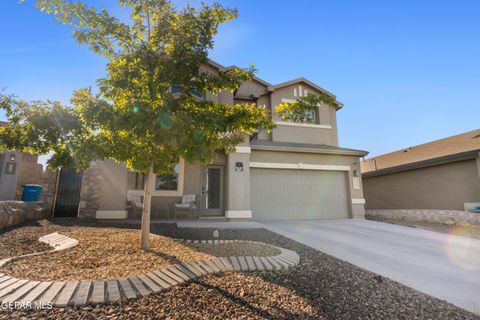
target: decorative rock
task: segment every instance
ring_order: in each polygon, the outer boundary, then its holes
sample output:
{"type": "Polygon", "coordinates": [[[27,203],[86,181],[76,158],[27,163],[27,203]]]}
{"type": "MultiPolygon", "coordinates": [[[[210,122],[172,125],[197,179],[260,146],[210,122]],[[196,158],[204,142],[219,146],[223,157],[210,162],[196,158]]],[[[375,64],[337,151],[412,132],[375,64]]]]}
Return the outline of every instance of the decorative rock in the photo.
{"type": "MultiPolygon", "coordinates": [[[[209,274],[230,271],[248,271],[277,270],[286,269],[299,263],[299,256],[295,251],[274,247],[281,253],[276,256],[238,256],[209,259],[178,263],[159,270],[131,277],[105,281],[91,281],[47,282],[21,280],[0,274],[0,299],[4,302],[14,302],[18,301],[31,302],[35,300],[43,304],[51,303],[58,307],[65,307],[72,304],[79,308],[89,304],[96,305],[108,303],[121,303],[121,301],[148,295],[153,292],[157,292],[175,285],[209,274]]],[[[40,240],[51,245],[58,245],[62,248],[79,241],[54,233],[43,237],[40,240]]],[[[222,242],[218,240],[210,241],[203,240],[200,242],[218,246],[223,243],[244,243],[250,245],[256,242],[250,241],[231,240],[222,242]]],[[[182,241],[188,243],[187,239],[182,241]]]]}
{"type": "Polygon", "coordinates": [[[413,209],[409,210],[404,209],[402,210],[366,210],[366,218],[378,218],[417,222],[429,222],[440,223],[450,225],[457,224],[463,226],[467,226],[471,224],[480,224],[480,215],[478,214],[466,211],[444,210],[417,210],[413,209]]]}
{"type": "Polygon", "coordinates": [[[19,201],[0,201],[0,229],[10,226],[18,224],[24,221],[30,220],[34,220],[43,219],[47,217],[49,212],[39,204],[35,203],[19,201]]]}

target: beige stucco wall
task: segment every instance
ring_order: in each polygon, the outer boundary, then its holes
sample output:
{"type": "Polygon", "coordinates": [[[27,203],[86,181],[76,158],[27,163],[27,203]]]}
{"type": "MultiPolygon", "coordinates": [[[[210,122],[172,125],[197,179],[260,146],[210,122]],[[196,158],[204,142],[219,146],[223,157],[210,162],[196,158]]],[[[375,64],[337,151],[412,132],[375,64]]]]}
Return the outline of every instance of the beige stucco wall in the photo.
{"type": "Polygon", "coordinates": [[[478,167],[475,159],[461,161],[396,173],[373,177],[364,177],[363,182],[367,209],[428,209],[451,210],[464,210],[464,203],[469,202],[480,202],[480,176],[478,167]]]}
{"type": "Polygon", "coordinates": [[[362,180],[360,176],[359,159],[357,156],[321,154],[305,153],[278,151],[273,151],[253,150],[249,162],[289,163],[297,163],[323,165],[333,165],[350,166],[350,170],[348,172],[348,190],[350,202],[350,216],[354,218],[364,218],[364,204],[352,204],[352,199],[363,200],[363,195],[362,180]],[[354,170],[356,170],[360,181],[360,189],[354,189],[353,182],[354,174],[354,170]]]}
{"type": "MultiPolygon", "coordinates": [[[[203,205],[202,188],[203,183],[205,166],[200,163],[189,163],[185,161],[184,166],[184,176],[183,195],[190,194],[196,194],[196,204],[200,211],[203,205]]],[[[152,218],[165,219],[173,219],[172,205],[181,202],[181,196],[152,196],[152,218]]],[[[211,165],[227,166],[227,156],[223,153],[219,152],[215,160],[211,165]]],[[[224,208],[227,204],[226,197],[227,187],[226,185],[224,200],[225,198],[224,208]]]]}
{"type": "MultiPolygon", "coordinates": [[[[338,137],[336,119],[336,111],[334,107],[323,105],[319,107],[317,114],[318,118],[315,124],[326,126],[330,126],[331,128],[317,128],[297,126],[290,126],[278,124],[276,128],[272,130],[272,141],[295,142],[302,143],[323,144],[335,146],[338,146],[338,137]]],[[[298,89],[300,85],[304,91],[306,90],[310,93],[314,94],[317,90],[304,83],[297,83],[277,89],[271,94],[271,107],[274,121],[280,121],[279,115],[274,112],[276,106],[282,103],[282,99],[289,99],[294,100],[299,98],[294,96],[294,89],[298,89]]]]}
{"type": "Polygon", "coordinates": [[[227,205],[226,210],[231,211],[239,211],[250,210],[250,172],[249,163],[250,154],[246,153],[233,153],[228,155],[227,160],[227,168],[226,172],[227,176],[227,191],[226,195],[227,201],[227,205]],[[235,162],[239,162],[243,163],[244,172],[235,172],[235,162]]]}
{"type": "Polygon", "coordinates": [[[255,80],[251,80],[244,82],[238,89],[236,94],[240,96],[248,96],[254,94],[260,94],[266,91],[267,87],[259,82],[255,80]]]}
{"type": "Polygon", "coordinates": [[[277,124],[276,128],[272,130],[272,141],[290,142],[303,143],[318,144],[322,144],[334,146],[338,146],[338,142],[334,133],[333,128],[316,128],[295,126],[283,125],[277,124]]]}

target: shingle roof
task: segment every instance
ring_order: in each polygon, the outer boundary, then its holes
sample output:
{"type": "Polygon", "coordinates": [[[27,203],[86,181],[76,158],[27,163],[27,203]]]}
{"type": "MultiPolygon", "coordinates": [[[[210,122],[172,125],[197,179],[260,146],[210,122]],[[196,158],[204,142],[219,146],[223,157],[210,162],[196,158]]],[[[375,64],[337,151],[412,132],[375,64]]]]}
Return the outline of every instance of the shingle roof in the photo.
{"type": "MultiPolygon", "coordinates": [[[[267,87],[265,93],[267,93],[283,87],[297,83],[304,83],[311,86],[315,89],[328,95],[336,99],[336,97],[334,94],[319,86],[313,82],[303,77],[291,80],[274,85],[273,85],[266,81],[256,76],[252,78],[267,87]]],[[[227,70],[231,68],[236,68],[236,66],[232,66],[226,67],[215,61],[209,59],[209,64],[220,70],[227,70]]],[[[337,101],[338,105],[336,107],[337,111],[343,107],[343,103],[337,101]]]]}
{"type": "Polygon", "coordinates": [[[438,140],[423,144],[375,157],[373,157],[361,162],[361,169],[363,173],[394,167],[447,156],[476,150],[480,150],[480,129],[472,131],[438,140]]]}

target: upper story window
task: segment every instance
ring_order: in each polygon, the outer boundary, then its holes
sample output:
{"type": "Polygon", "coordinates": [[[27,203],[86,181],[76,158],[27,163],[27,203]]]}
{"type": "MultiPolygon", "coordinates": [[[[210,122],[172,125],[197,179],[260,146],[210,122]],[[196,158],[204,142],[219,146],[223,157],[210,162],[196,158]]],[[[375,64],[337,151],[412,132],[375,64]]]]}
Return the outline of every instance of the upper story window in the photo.
{"type": "MultiPolygon", "coordinates": [[[[286,116],[285,117],[284,121],[296,123],[317,124],[319,124],[319,120],[318,115],[319,112],[317,107],[316,110],[309,110],[305,111],[302,115],[295,114],[295,116],[291,116],[288,112],[284,114],[286,116]],[[293,118],[297,120],[288,119],[293,118]]],[[[297,100],[289,99],[281,99],[282,103],[289,104],[293,103],[297,100]]]]}
{"type": "Polygon", "coordinates": [[[317,119],[316,112],[312,110],[313,111],[306,111],[305,113],[305,117],[312,120],[308,123],[317,123],[317,119]]]}
{"type": "Polygon", "coordinates": [[[145,175],[141,173],[129,171],[128,173],[127,184],[127,189],[130,190],[142,190],[144,189],[145,179],[145,175]]]}
{"type": "MultiPolygon", "coordinates": [[[[200,99],[205,99],[205,94],[202,94],[199,90],[195,89],[192,89],[191,92],[194,96],[200,99]]],[[[182,92],[181,87],[177,85],[173,85],[172,87],[171,85],[171,90],[170,90],[172,94],[179,94],[182,92]]]]}

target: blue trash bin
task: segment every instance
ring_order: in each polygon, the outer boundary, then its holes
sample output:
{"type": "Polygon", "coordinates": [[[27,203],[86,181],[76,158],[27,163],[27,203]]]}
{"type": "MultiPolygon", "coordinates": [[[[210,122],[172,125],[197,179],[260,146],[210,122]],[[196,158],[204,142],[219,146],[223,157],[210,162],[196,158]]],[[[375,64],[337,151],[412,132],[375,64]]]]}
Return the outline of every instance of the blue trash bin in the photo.
{"type": "Polygon", "coordinates": [[[21,200],[24,201],[28,202],[33,201],[39,201],[43,186],[34,184],[27,184],[23,185],[23,190],[21,200]]]}

